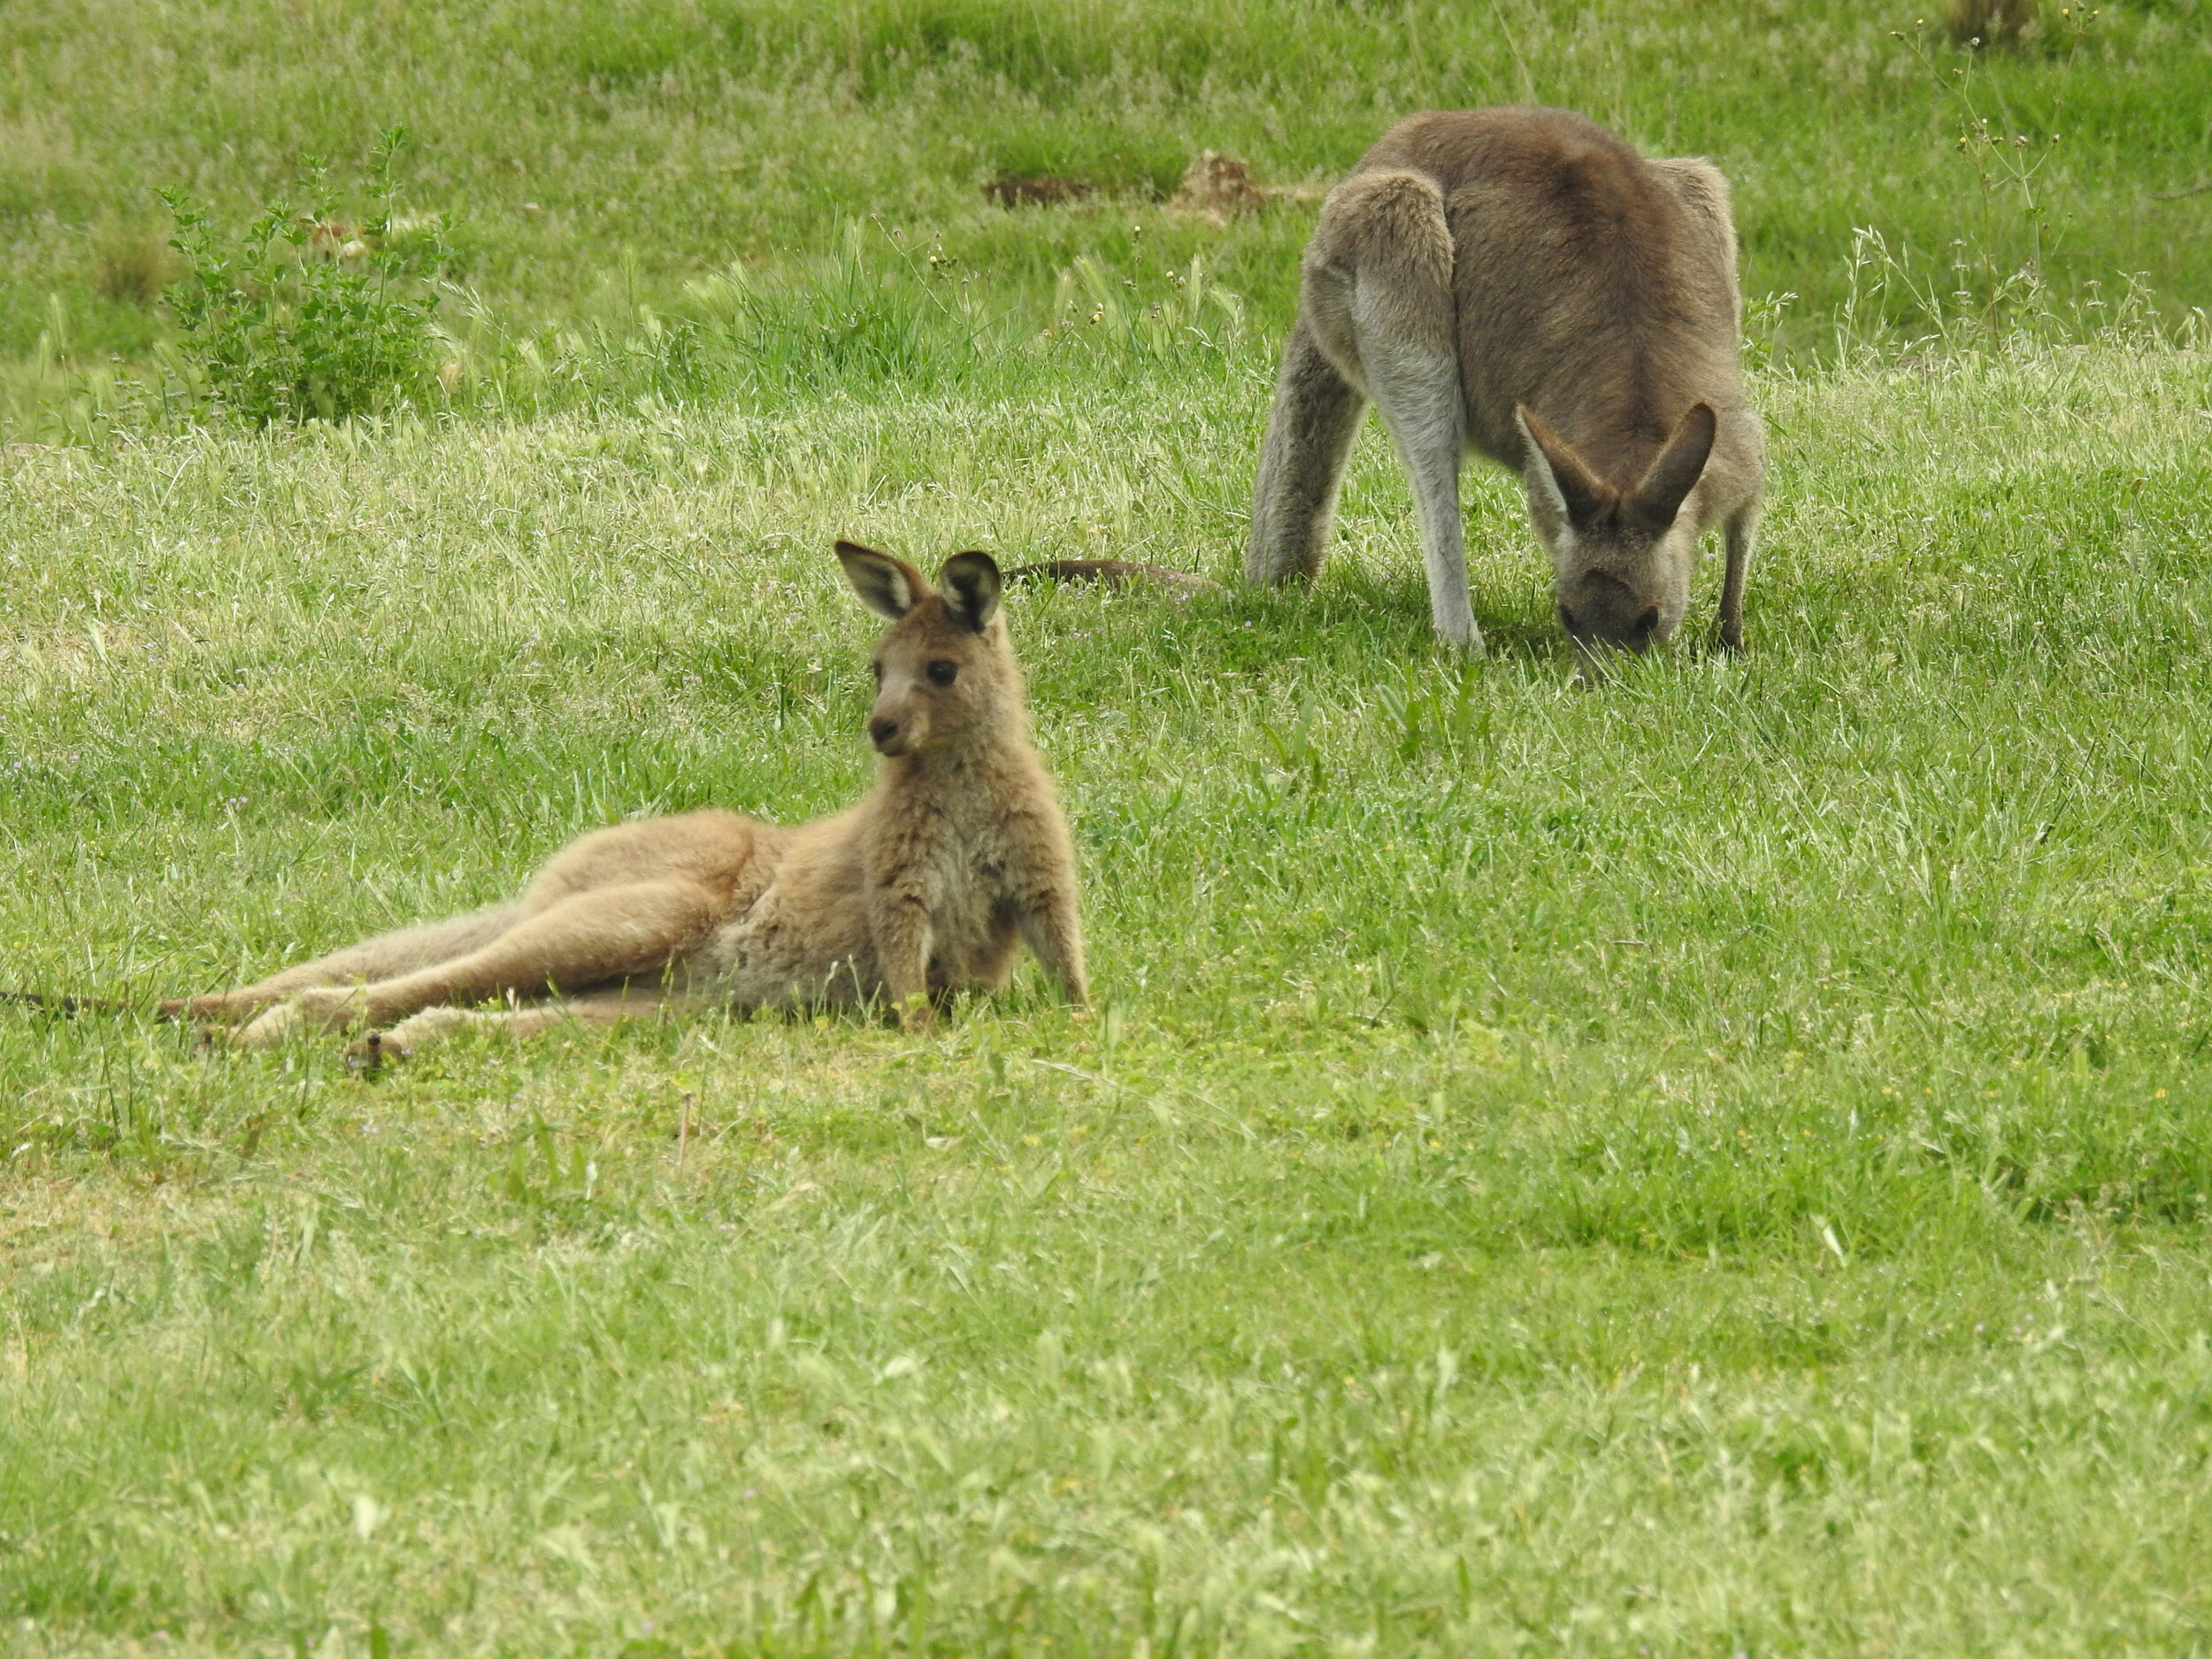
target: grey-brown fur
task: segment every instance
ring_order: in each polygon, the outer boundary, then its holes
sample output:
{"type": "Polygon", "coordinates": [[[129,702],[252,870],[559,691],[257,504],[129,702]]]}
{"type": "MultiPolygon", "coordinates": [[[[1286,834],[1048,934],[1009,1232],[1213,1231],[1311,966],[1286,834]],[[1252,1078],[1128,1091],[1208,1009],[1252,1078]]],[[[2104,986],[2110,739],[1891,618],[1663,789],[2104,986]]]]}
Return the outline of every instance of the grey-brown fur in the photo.
{"type": "Polygon", "coordinates": [[[1762,436],[1740,383],[1735,242],[1725,179],[1701,159],[1646,160],[1607,131],[1566,111],[1504,107],[1417,115],[1391,128],[1327,198],[1302,260],[1300,311],[1286,349],[1256,487],[1247,577],[1266,584],[1317,572],[1348,448],[1368,401],[1378,406],[1411,477],[1436,632],[1454,646],[1481,649],[1467,590],[1458,496],[1460,457],[1470,448],[1524,475],[1532,525],[1553,557],[1561,619],[1577,641],[1641,649],[1680,623],[1698,537],[1716,525],[1725,530],[1728,565],[1719,612],[1723,641],[1740,647],[1743,589],[1763,489],[1762,436]]]}
{"type": "Polygon", "coordinates": [[[516,902],[386,934],[236,990],[163,1004],[165,1015],[246,1023],[233,1041],[263,1047],[299,1028],[373,1027],[357,1049],[372,1058],[409,1051],[461,1025],[495,1025],[523,1035],[570,1019],[604,1023],[662,1006],[881,1005],[910,1025],[926,1024],[933,1003],[956,990],[1002,987],[1025,941],[1071,1002],[1087,997],[1072,842],[1048,774],[1027,737],[1025,687],[999,609],[1001,574],[986,554],[956,555],[933,585],[908,564],[843,541],[836,550],[855,591],[891,622],[874,652],[878,687],[868,733],[884,761],[874,789],[860,804],[829,818],[787,828],[714,809],[596,830],[555,856],[516,902]]]}

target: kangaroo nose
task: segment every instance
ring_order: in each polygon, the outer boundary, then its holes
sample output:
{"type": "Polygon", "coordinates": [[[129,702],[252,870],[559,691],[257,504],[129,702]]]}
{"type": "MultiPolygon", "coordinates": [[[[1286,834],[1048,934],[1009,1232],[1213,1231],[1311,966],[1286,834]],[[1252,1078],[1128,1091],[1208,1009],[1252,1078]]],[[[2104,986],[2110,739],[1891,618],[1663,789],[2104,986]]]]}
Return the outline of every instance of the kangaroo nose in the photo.
{"type": "Polygon", "coordinates": [[[897,737],[900,727],[896,720],[887,717],[876,717],[869,722],[869,733],[872,743],[879,749],[897,737]]]}

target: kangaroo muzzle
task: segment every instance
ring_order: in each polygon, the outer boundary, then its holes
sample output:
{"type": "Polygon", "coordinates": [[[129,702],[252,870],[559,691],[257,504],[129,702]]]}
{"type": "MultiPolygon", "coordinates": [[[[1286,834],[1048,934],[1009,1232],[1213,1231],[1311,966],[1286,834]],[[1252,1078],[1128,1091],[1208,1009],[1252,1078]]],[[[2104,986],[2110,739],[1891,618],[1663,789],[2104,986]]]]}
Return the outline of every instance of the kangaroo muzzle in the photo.
{"type": "Polygon", "coordinates": [[[920,700],[910,695],[895,699],[880,698],[872,710],[867,724],[868,739],[879,754],[889,758],[914,752],[927,741],[929,723],[927,709],[918,706],[920,700]]]}

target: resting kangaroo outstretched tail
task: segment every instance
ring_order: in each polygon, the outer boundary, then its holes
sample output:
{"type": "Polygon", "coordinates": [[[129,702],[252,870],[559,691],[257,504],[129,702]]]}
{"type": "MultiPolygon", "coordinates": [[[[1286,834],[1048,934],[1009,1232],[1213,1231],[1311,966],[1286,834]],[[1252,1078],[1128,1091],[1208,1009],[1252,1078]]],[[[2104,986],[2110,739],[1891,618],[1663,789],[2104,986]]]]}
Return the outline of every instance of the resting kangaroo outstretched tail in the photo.
{"type": "Polygon", "coordinates": [[[1411,478],[1435,628],[1454,647],[1482,649],[1468,595],[1458,493],[1461,455],[1470,447],[1524,474],[1532,523],[1555,563],[1558,616],[1577,642],[1640,650],[1671,634],[1686,612],[1696,542],[1709,526],[1725,526],[1727,564],[1719,611],[1722,642],[1740,649],[1743,590],[1763,488],[1762,437],[1739,376],[1740,299],[1727,181],[1702,159],[1648,160],[1588,119],[1555,109],[1506,107],[1417,115],[1390,129],[1326,199],[1302,261],[1299,315],[1287,343],[1256,481],[1246,575],[1263,584],[1318,572],[1346,457],[1367,401],[1377,404],[1411,478]]]}
{"type": "Polygon", "coordinates": [[[884,762],[874,790],[855,808],[805,826],[786,828],[712,809],[596,830],[557,854],[516,902],[388,933],[233,991],[163,1003],[164,1016],[245,1023],[233,1042],[264,1047],[297,1028],[371,1027],[357,1050],[370,1058],[407,1052],[460,1025],[495,1026],[524,1035],[570,1019],[603,1023],[663,1006],[884,1005],[910,1026],[927,1024],[933,1002],[959,989],[1002,987],[1024,940],[1071,1003],[1087,998],[1072,842],[1048,776],[1027,737],[1024,681],[1000,613],[1001,572],[987,554],[962,552],[942,566],[936,587],[899,558],[842,541],[835,551],[861,600],[891,621],[873,653],[878,691],[866,729],[884,762]]]}

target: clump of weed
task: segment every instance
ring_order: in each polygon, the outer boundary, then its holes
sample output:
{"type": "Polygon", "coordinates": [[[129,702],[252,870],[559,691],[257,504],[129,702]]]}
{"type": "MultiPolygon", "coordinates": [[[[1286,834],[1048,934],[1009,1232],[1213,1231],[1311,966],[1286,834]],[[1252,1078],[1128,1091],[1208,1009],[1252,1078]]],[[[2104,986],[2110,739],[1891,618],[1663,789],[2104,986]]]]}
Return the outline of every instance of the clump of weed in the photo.
{"type": "Polygon", "coordinates": [[[2038,0],[1955,0],[1948,22],[1948,31],[1955,43],[1975,46],[2016,46],[2038,20],[2038,0]]]}
{"type": "Polygon", "coordinates": [[[141,226],[107,227],[94,242],[94,284],[99,295],[113,303],[150,310],[160,300],[164,289],[180,276],[178,255],[157,228],[141,226]]]}
{"type": "Polygon", "coordinates": [[[395,238],[393,162],[404,134],[397,128],[385,134],[369,160],[366,183],[373,211],[356,220],[331,207],[326,167],[317,158],[305,163],[306,209],[279,202],[265,209],[241,234],[227,233],[174,189],[159,193],[178,223],[172,244],[188,268],[167,289],[187,357],[201,371],[215,405],[254,425],[341,419],[414,401],[427,387],[437,296],[420,274],[439,262],[435,224],[416,224],[406,239],[395,238]]]}

